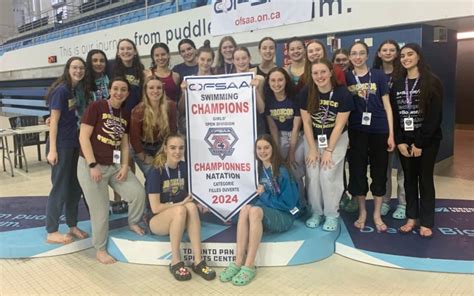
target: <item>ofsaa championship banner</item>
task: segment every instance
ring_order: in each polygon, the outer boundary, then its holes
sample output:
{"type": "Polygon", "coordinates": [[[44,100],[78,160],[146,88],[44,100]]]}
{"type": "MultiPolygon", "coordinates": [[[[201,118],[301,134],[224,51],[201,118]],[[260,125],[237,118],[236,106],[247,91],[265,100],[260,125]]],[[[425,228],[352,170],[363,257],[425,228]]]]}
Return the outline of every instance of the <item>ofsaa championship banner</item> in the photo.
{"type": "Polygon", "coordinates": [[[309,21],[311,21],[312,17],[313,0],[238,0],[214,0],[212,6],[212,21],[211,34],[214,36],[255,30],[309,21]]]}
{"type": "Polygon", "coordinates": [[[187,141],[187,157],[189,180],[189,192],[202,204],[223,221],[227,221],[256,195],[257,180],[256,165],[254,154],[254,143],[256,139],[256,97],[254,87],[251,86],[251,81],[254,77],[253,73],[206,76],[189,76],[184,78],[187,84],[186,99],[187,141]]]}

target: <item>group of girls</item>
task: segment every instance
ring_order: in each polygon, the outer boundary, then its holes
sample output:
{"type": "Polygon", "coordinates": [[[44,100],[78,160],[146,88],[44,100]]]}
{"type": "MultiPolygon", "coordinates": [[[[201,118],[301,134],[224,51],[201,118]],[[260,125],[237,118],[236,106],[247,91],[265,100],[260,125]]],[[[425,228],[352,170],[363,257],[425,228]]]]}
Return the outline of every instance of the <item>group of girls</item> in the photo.
{"type": "Polygon", "coordinates": [[[247,285],[255,276],[255,257],[264,231],[277,232],[287,231],[306,205],[306,193],[312,214],[305,224],[312,229],[321,225],[325,231],[334,231],[338,228],[339,202],[345,189],[343,175],[346,150],[350,170],[349,192],[358,203],[359,215],[353,226],[363,230],[367,216],[365,198],[369,189],[366,174],[370,163],[372,183],[370,187],[374,200],[373,220],[378,231],[386,231],[387,227],[381,217],[389,212],[390,188],[387,193],[387,170],[390,177],[389,154],[397,145],[403,170],[406,201],[398,194],[400,200],[393,217],[400,219],[408,218],[400,232],[411,232],[419,219],[421,237],[431,237],[434,220],[434,195],[433,170],[441,135],[440,129],[442,89],[439,79],[431,73],[418,44],[407,44],[400,51],[395,41],[382,44],[378,53],[381,61],[372,70],[367,66],[368,48],[364,42],[355,42],[348,51],[339,50],[334,53],[333,64],[329,61],[324,44],[317,41],[306,43],[298,38],[291,39],[287,46],[291,64],[285,68],[275,66],[276,41],[268,36],[257,45],[262,58],[260,64],[252,66],[249,50],[238,45],[232,37],[226,36],[220,42],[214,67],[214,52],[207,43],[198,50],[190,39],[184,39],[177,45],[184,62],[170,70],[170,50],[166,44],[158,43],[151,48],[152,66],[145,70],[133,41],[125,39],[118,42],[114,66],[109,71],[106,54],[99,50],[89,52],[86,62],[77,57],[69,58],[62,75],[51,87],[47,97],[51,111],[50,150],[47,157],[52,167],[52,188],[47,208],[47,241],[53,243],[70,243],[73,238],[84,239],[89,235],[77,227],[77,208],[80,197],[83,193],[90,209],[93,243],[98,261],[108,264],[116,261],[106,251],[108,228],[108,185],[129,202],[129,228],[139,235],[145,234],[140,224],[147,199],[152,216],[149,222],[151,233],[170,236],[172,255],[170,271],[177,280],[188,280],[192,275],[181,260],[180,245],[183,232],[187,229],[195,256],[192,270],[207,280],[215,278],[216,274],[201,257],[199,213],[207,210],[195,203],[187,191],[186,165],[183,161],[185,138],[176,131],[185,132],[185,102],[183,76],[254,72],[252,84],[257,94],[256,103],[258,139],[255,144],[259,175],[258,199],[240,210],[237,226],[237,258],[219,276],[221,281],[241,285],[247,285]],[[145,189],[130,170],[130,158],[135,161],[146,177],[145,189]],[[64,204],[69,234],[58,233],[58,221],[64,204]]]}

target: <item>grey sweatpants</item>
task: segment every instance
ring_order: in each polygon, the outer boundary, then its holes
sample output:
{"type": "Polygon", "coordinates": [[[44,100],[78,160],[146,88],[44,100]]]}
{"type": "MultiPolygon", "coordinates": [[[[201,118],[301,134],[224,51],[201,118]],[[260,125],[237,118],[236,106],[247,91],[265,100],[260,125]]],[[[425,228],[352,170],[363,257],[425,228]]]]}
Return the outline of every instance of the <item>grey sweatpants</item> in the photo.
{"type": "Polygon", "coordinates": [[[405,191],[404,186],[404,177],[403,170],[400,163],[398,153],[396,148],[394,152],[389,152],[388,156],[387,177],[386,189],[386,193],[383,197],[383,202],[389,204],[391,199],[392,189],[392,167],[394,159],[399,165],[397,172],[397,196],[399,205],[406,205],[405,191]]]}
{"type": "MultiPolygon", "coordinates": [[[[297,182],[299,187],[300,195],[300,200],[301,206],[305,206],[307,204],[305,196],[305,185],[303,181],[303,177],[305,176],[305,166],[304,151],[303,136],[300,134],[298,137],[297,143],[295,149],[295,158],[296,166],[291,165],[291,169],[293,176],[297,182]]],[[[289,152],[291,141],[291,132],[284,131],[280,131],[280,153],[283,159],[287,158],[289,152]]]]}
{"type": "MultiPolygon", "coordinates": [[[[308,196],[308,200],[312,207],[313,214],[322,215],[329,217],[339,217],[339,202],[344,190],[343,174],[344,166],[344,160],[349,142],[347,130],[346,132],[342,133],[332,154],[333,167],[329,169],[322,169],[319,163],[314,166],[306,166],[306,185],[308,196]]],[[[307,155],[310,150],[305,137],[305,155],[307,155]]],[[[325,149],[318,149],[320,159],[325,149]]]]}
{"type": "Polygon", "coordinates": [[[120,165],[99,165],[102,172],[102,180],[97,183],[92,180],[90,176],[90,170],[84,158],[79,156],[77,173],[78,179],[89,207],[91,219],[92,231],[92,242],[95,249],[100,250],[105,250],[107,241],[109,226],[109,195],[108,186],[112,187],[123,199],[128,202],[128,221],[129,225],[137,224],[142,218],[145,201],[145,193],[143,185],[139,182],[135,175],[129,170],[125,181],[120,182],[116,180],[116,176],[120,169],[120,165]]]}

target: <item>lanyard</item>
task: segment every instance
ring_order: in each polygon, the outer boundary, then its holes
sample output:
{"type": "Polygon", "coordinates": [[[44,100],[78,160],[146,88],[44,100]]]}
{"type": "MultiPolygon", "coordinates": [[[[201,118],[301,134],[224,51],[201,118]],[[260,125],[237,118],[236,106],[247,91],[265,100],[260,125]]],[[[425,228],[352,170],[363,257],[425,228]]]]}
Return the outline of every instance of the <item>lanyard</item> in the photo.
{"type": "MultiPolygon", "coordinates": [[[[265,172],[266,177],[271,183],[272,188],[275,194],[280,194],[280,188],[277,181],[269,175],[266,168],[263,168],[264,174],[265,172]]],[[[272,168],[270,165],[269,169],[271,170],[272,168]]]]}
{"type": "MultiPolygon", "coordinates": [[[[366,104],[366,113],[368,109],[368,102],[370,94],[371,82],[371,72],[369,68],[368,75],[369,73],[369,78],[368,85],[364,98],[364,100],[366,104]]],[[[356,81],[359,88],[362,89],[362,83],[361,83],[359,78],[353,69],[353,72],[352,72],[354,76],[356,81]]]]}
{"type": "Polygon", "coordinates": [[[412,100],[413,92],[419,80],[419,76],[418,79],[417,77],[413,85],[411,90],[409,92],[408,83],[408,77],[406,77],[405,82],[405,86],[406,102],[408,106],[408,117],[410,117],[411,110],[412,104],[412,100]]]}
{"type": "MultiPolygon", "coordinates": [[[[120,132],[122,129],[121,123],[122,121],[122,111],[120,108],[120,112],[119,116],[120,120],[118,121],[114,119],[112,119],[114,117],[116,117],[113,112],[112,106],[110,102],[110,100],[108,100],[107,103],[108,103],[109,111],[112,121],[116,124],[113,125],[115,125],[113,129],[114,134],[118,139],[121,135],[120,136],[120,132]],[[118,128],[115,128],[116,127],[118,128]]],[[[117,144],[118,141],[115,141],[115,149],[118,150],[119,150],[119,146],[117,144]]]]}
{"type": "Polygon", "coordinates": [[[332,89],[329,95],[329,100],[328,98],[329,103],[326,108],[323,107],[321,108],[324,108],[324,113],[321,124],[322,124],[321,131],[321,135],[324,134],[324,129],[327,119],[329,111],[330,105],[331,100],[332,102],[332,98],[333,96],[334,90],[332,89]]]}
{"type": "Polygon", "coordinates": [[[227,64],[225,61],[224,63],[224,70],[225,74],[229,74],[232,73],[233,67],[235,65],[231,64],[227,64]],[[227,65],[229,65],[229,70],[227,70],[227,65]]]}

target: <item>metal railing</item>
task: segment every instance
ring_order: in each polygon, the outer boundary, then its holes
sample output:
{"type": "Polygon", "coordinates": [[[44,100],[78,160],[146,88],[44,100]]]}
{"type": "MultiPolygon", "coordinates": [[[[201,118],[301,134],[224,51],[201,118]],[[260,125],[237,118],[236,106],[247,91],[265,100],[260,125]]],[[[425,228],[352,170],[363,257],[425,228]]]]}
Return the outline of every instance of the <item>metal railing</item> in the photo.
{"type": "MultiPolygon", "coordinates": [[[[60,25],[66,25],[72,22],[79,21],[83,19],[88,21],[59,30],[55,29],[57,19],[53,19],[51,24],[47,27],[42,27],[41,30],[53,29],[53,32],[47,32],[38,36],[26,37],[24,39],[10,43],[8,42],[0,46],[0,56],[8,51],[15,50],[20,48],[32,46],[82,34],[140,21],[147,19],[169,14],[180,11],[182,6],[189,4],[188,0],[181,3],[181,0],[175,0],[165,1],[152,5],[148,5],[148,0],[144,2],[144,7],[91,21],[87,18],[101,13],[130,4],[130,2],[124,3],[125,2],[111,3],[106,6],[80,14],[68,14],[68,18],[64,20],[60,25]]],[[[44,23],[46,20],[51,21],[51,17],[42,17],[44,23]]],[[[198,0],[194,3],[198,4],[198,0]]]]}

